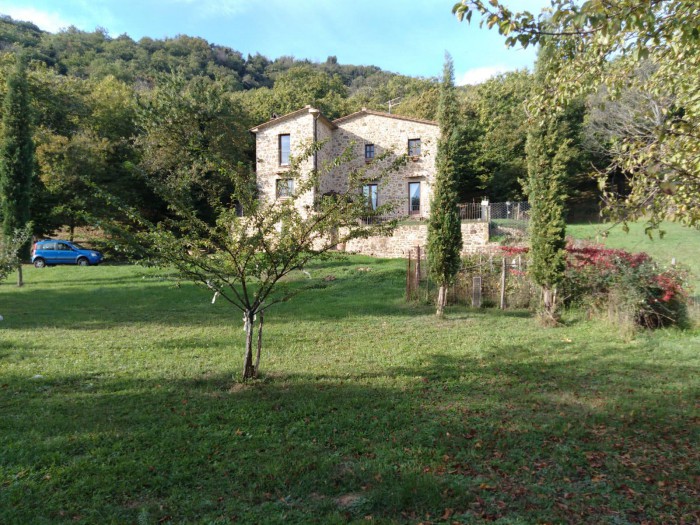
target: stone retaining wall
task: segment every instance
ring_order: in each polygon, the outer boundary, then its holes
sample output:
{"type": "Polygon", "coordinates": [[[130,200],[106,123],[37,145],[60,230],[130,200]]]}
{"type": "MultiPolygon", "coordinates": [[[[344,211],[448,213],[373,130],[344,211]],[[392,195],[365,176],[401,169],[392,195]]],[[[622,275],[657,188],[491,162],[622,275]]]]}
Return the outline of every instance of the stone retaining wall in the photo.
{"type": "MultiPolygon", "coordinates": [[[[426,247],[427,243],[427,224],[397,226],[392,236],[377,236],[364,239],[356,239],[348,242],[345,246],[340,248],[347,252],[361,254],[383,258],[402,258],[407,257],[408,252],[416,246],[426,247]]],[[[462,255],[473,253],[487,247],[489,243],[489,223],[462,223],[461,227],[463,242],[462,255]]]]}

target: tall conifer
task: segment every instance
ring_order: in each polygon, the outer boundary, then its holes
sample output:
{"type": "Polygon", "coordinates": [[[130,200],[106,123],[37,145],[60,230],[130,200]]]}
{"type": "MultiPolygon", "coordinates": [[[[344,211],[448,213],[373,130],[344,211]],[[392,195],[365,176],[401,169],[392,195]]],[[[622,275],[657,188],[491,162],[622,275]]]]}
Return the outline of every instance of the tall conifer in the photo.
{"type": "MultiPolygon", "coordinates": [[[[557,322],[557,289],[563,280],[566,267],[565,236],[565,212],[567,169],[572,157],[571,142],[566,136],[565,123],[560,114],[540,112],[533,109],[530,119],[526,147],[528,174],[527,192],[531,208],[530,230],[531,252],[530,274],[534,281],[543,288],[543,321],[548,324],[557,322]]],[[[555,50],[548,46],[542,46],[536,66],[536,94],[546,93],[548,87],[544,85],[546,68],[550,66],[550,61],[555,50]]]]}
{"type": "MultiPolygon", "coordinates": [[[[31,135],[29,97],[25,64],[22,57],[18,57],[16,66],[7,79],[7,90],[3,105],[2,124],[2,137],[0,137],[0,198],[2,213],[2,233],[5,239],[11,239],[17,230],[25,228],[30,218],[30,204],[31,184],[34,165],[34,147],[31,135]]],[[[20,259],[29,258],[29,244],[25,244],[19,252],[20,259]]],[[[17,285],[22,286],[21,266],[17,285]]]]}
{"type": "Polygon", "coordinates": [[[431,276],[439,286],[436,315],[443,316],[447,298],[447,288],[454,280],[460,266],[460,252],[462,245],[461,227],[457,204],[457,195],[455,187],[454,137],[458,124],[458,107],[454,85],[454,68],[451,56],[446,52],[438,111],[438,122],[440,126],[440,135],[436,160],[437,168],[428,226],[428,259],[431,276]]]}

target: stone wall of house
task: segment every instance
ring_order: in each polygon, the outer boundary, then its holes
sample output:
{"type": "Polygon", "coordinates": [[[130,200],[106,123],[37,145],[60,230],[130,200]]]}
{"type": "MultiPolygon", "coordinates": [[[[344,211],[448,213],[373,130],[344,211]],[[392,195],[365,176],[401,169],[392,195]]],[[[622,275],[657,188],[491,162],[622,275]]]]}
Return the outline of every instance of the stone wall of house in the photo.
{"type": "MultiPolygon", "coordinates": [[[[439,129],[437,125],[423,121],[362,111],[340,119],[332,124],[319,116],[318,110],[307,107],[254,129],[256,136],[256,170],[258,187],[261,198],[270,202],[276,198],[277,181],[288,177],[289,167],[280,165],[279,150],[279,135],[289,134],[291,155],[299,157],[314,138],[314,120],[318,118],[316,128],[316,139],[325,143],[317,155],[317,166],[322,174],[318,191],[322,194],[330,192],[346,192],[350,173],[359,170],[364,181],[377,184],[377,195],[378,205],[393,204],[393,215],[406,216],[409,212],[409,183],[418,181],[421,185],[421,197],[419,217],[428,218],[435,173],[435,162],[439,129]],[[407,154],[409,139],[421,139],[421,155],[411,158],[397,171],[390,172],[380,177],[382,171],[397,157],[407,154]],[[365,162],[365,144],[374,144],[376,158],[388,153],[387,159],[365,162]],[[349,147],[351,151],[350,161],[337,166],[332,166],[333,161],[344,153],[349,147]]],[[[313,205],[315,198],[315,189],[302,196],[296,203],[300,210],[313,205]]],[[[301,164],[301,174],[310,173],[314,166],[314,161],[312,156],[301,164]]]]}
{"type": "MultiPolygon", "coordinates": [[[[256,134],[256,175],[259,194],[262,199],[272,203],[276,197],[276,188],[277,180],[288,178],[289,174],[289,166],[280,166],[279,147],[279,136],[283,134],[290,134],[290,152],[292,156],[301,156],[306,148],[313,143],[313,127],[314,115],[308,111],[303,111],[294,116],[281,118],[280,121],[259,130],[256,134]]],[[[298,207],[312,206],[314,201],[314,192],[308,192],[297,201],[298,207]]],[[[309,174],[313,168],[313,156],[302,162],[300,174],[309,174]]],[[[298,185],[299,181],[295,181],[295,190],[298,185]]]]}
{"type": "MultiPolygon", "coordinates": [[[[355,239],[338,248],[347,252],[361,254],[383,258],[403,258],[407,257],[408,252],[418,246],[425,248],[427,244],[427,223],[417,225],[404,225],[396,228],[392,236],[377,236],[364,239],[355,239]]],[[[477,252],[489,246],[489,225],[485,222],[462,223],[461,227],[463,242],[462,255],[477,252]]]]}
{"type": "Polygon", "coordinates": [[[319,170],[320,178],[318,190],[319,194],[322,195],[331,190],[326,182],[331,169],[331,164],[334,160],[332,143],[334,130],[330,126],[324,119],[319,119],[317,125],[317,141],[324,143],[318,152],[317,169],[319,170]]]}
{"type": "Polygon", "coordinates": [[[435,162],[439,129],[437,125],[391,116],[360,112],[346,118],[342,118],[334,122],[338,127],[333,133],[331,159],[340,156],[349,147],[353,153],[351,161],[333,170],[322,183],[322,192],[331,191],[343,192],[346,188],[349,174],[352,170],[364,169],[363,178],[369,182],[376,182],[378,186],[378,205],[394,203],[394,214],[401,216],[408,215],[409,209],[408,182],[421,182],[421,190],[420,217],[428,217],[435,172],[435,162]],[[421,155],[411,159],[399,171],[389,173],[382,179],[377,178],[380,171],[396,157],[407,153],[409,139],[421,139],[421,155]],[[365,160],[365,144],[375,144],[375,158],[389,152],[388,157],[382,163],[376,162],[368,164],[365,160]]]}

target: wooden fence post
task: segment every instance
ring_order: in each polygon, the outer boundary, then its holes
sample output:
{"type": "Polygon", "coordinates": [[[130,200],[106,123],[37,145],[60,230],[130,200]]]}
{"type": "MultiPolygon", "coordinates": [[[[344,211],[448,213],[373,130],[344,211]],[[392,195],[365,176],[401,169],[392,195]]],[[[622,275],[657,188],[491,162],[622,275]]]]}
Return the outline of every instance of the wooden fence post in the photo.
{"type": "Polygon", "coordinates": [[[421,261],[421,249],[419,245],[416,248],[416,255],[415,278],[415,290],[418,291],[420,283],[421,261]]]}
{"type": "Polygon", "coordinates": [[[411,299],[411,254],[412,250],[409,249],[408,252],[407,264],[406,277],[406,299],[407,301],[411,299]]]}
{"type": "Polygon", "coordinates": [[[428,260],[426,256],[425,269],[426,276],[425,299],[426,303],[430,302],[430,268],[428,260]]]}
{"type": "Polygon", "coordinates": [[[480,308],[482,305],[482,276],[473,276],[472,293],[472,307],[480,308]]]}
{"type": "Polygon", "coordinates": [[[506,271],[507,273],[506,266],[506,257],[503,257],[502,262],[501,284],[500,297],[500,309],[506,309],[506,271]]]}

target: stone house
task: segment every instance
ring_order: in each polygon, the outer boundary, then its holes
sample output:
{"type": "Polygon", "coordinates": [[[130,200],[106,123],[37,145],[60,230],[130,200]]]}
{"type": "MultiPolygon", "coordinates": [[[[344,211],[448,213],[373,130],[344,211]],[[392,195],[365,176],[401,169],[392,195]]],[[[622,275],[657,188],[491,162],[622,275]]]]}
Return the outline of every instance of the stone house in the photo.
{"type": "MultiPolygon", "coordinates": [[[[250,129],[256,138],[256,165],[257,183],[261,197],[270,200],[283,197],[293,190],[294,182],[287,175],[291,156],[301,156],[304,148],[315,141],[323,141],[324,145],[316,154],[305,160],[301,167],[302,173],[321,167],[338,157],[348,148],[352,148],[353,160],[324,173],[317,190],[320,194],[339,193],[345,191],[350,170],[370,165],[375,158],[386,153],[397,155],[408,154],[408,161],[399,171],[389,173],[386,180],[368,180],[362,191],[372,207],[391,203],[396,216],[412,216],[423,219],[429,215],[439,131],[438,125],[434,122],[364,109],[333,121],[329,120],[316,108],[308,106],[301,109],[273,119],[250,129]]],[[[299,206],[311,206],[316,196],[313,191],[299,199],[299,206]]]]}
{"type": "MultiPolygon", "coordinates": [[[[297,199],[300,211],[312,208],[318,194],[343,193],[347,188],[348,177],[351,170],[372,165],[374,159],[383,154],[408,155],[408,161],[400,170],[388,173],[384,181],[368,178],[362,189],[368,203],[374,207],[393,203],[393,214],[397,217],[425,219],[429,216],[436,170],[436,158],[439,127],[435,122],[364,109],[332,121],[327,118],[316,108],[306,106],[298,110],[273,119],[250,129],[256,138],[256,169],[257,183],[260,197],[269,201],[284,197],[294,190],[294,180],[289,177],[290,156],[300,157],[305,148],[316,141],[323,142],[324,146],[300,165],[301,173],[307,173],[316,167],[324,174],[318,187],[297,199]],[[335,167],[326,173],[322,168],[343,153],[347,148],[351,148],[351,161],[335,167]]],[[[411,222],[397,226],[392,236],[353,240],[343,248],[347,251],[382,257],[403,257],[416,246],[425,246],[427,242],[427,222],[411,222]]],[[[488,242],[488,223],[466,223],[462,222],[463,254],[482,249],[488,242]]]]}

